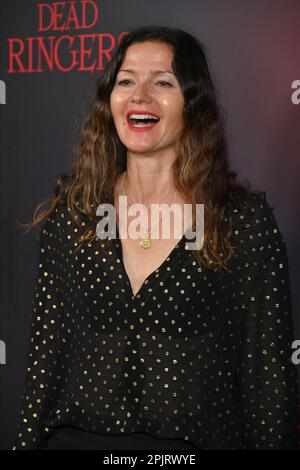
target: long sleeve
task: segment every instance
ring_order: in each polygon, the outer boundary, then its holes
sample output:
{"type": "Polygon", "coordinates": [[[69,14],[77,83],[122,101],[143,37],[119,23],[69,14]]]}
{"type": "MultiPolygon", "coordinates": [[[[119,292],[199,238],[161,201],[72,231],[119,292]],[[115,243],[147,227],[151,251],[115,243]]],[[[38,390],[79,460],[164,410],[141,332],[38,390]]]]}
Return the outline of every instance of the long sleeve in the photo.
{"type": "Polygon", "coordinates": [[[51,408],[51,404],[55,399],[60,378],[59,341],[59,326],[62,318],[63,304],[61,296],[63,279],[61,275],[61,256],[60,252],[61,240],[59,236],[59,223],[54,213],[46,222],[40,232],[38,268],[37,267],[33,303],[33,311],[31,327],[29,348],[27,358],[27,367],[25,375],[25,385],[22,397],[20,416],[17,428],[17,436],[12,450],[43,449],[46,445],[45,436],[48,430],[44,425],[44,421],[51,408]]]}
{"type": "Polygon", "coordinates": [[[296,368],[291,361],[293,334],[288,260],[285,243],[272,213],[268,211],[266,220],[268,225],[266,232],[269,236],[264,248],[268,250],[261,263],[251,296],[249,305],[242,320],[239,363],[236,375],[239,389],[240,415],[245,445],[245,449],[293,449],[297,447],[297,414],[298,404],[297,377],[296,368]]]}

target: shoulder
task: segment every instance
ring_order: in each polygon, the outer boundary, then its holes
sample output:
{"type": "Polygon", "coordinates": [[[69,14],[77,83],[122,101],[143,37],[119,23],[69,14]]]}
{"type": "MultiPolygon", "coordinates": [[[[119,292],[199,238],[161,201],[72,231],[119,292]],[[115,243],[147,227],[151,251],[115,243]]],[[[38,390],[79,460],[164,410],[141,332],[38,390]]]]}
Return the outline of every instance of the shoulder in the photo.
{"type": "Polygon", "coordinates": [[[41,241],[45,241],[55,243],[59,242],[61,245],[66,247],[68,243],[72,243],[78,240],[78,239],[88,227],[90,222],[86,213],[79,209],[75,214],[72,214],[71,210],[67,203],[63,202],[47,217],[40,229],[39,237],[41,241]]]}
{"type": "Polygon", "coordinates": [[[62,204],[56,208],[44,221],[40,229],[40,237],[42,236],[47,237],[45,236],[52,237],[58,237],[61,233],[64,223],[63,223],[66,211],[66,204],[62,204]]]}
{"type": "Polygon", "coordinates": [[[284,245],[285,241],[274,214],[274,210],[277,206],[272,206],[264,195],[251,191],[247,191],[242,198],[236,199],[233,196],[231,199],[229,212],[232,217],[232,235],[233,241],[236,245],[242,251],[244,255],[251,256],[258,261],[264,258],[279,245],[284,245]]]}
{"type": "Polygon", "coordinates": [[[262,193],[247,190],[247,191],[240,196],[232,195],[230,197],[229,206],[234,222],[238,225],[242,225],[246,228],[253,228],[259,226],[263,227],[274,223],[275,219],[273,211],[274,207],[269,202],[262,193]]]}

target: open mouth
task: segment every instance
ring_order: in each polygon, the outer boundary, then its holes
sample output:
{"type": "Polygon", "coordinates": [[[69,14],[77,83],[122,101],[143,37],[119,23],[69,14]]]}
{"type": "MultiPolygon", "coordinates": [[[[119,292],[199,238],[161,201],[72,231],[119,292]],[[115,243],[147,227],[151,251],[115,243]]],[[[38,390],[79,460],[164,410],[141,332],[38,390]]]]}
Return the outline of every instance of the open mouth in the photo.
{"type": "Polygon", "coordinates": [[[152,115],[144,114],[129,114],[127,117],[127,122],[128,120],[129,124],[135,127],[147,127],[151,125],[153,125],[159,122],[160,120],[159,118],[152,115]]]}

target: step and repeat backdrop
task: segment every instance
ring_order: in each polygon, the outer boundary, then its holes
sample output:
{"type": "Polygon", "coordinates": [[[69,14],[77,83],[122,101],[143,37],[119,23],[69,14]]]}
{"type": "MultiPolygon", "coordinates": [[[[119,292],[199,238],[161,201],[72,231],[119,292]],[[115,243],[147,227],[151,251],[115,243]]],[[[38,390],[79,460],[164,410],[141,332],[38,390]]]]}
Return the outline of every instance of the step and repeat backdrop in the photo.
{"type": "Polygon", "coordinates": [[[251,182],[254,188],[265,191],[267,200],[275,207],[274,213],[286,242],[289,259],[295,334],[295,350],[300,342],[300,290],[299,253],[300,225],[299,212],[300,178],[300,50],[300,0],[151,0],[76,0],[72,1],[0,0],[0,122],[1,263],[0,372],[0,449],[9,449],[15,436],[25,371],[32,311],[31,306],[37,257],[37,236],[34,232],[26,235],[17,223],[30,221],[36,204],[51,194],[58,175],[70,168],[73,148],[84,108],[94,90],[94,82],[101,75],[118,43],[127,32],[134,27],[150,25],[163,25],[183,29],[195,35],[207,48],[209,64],[222,106],[226,113],[226,124],[232,167],[244,178],[251,182]]]}

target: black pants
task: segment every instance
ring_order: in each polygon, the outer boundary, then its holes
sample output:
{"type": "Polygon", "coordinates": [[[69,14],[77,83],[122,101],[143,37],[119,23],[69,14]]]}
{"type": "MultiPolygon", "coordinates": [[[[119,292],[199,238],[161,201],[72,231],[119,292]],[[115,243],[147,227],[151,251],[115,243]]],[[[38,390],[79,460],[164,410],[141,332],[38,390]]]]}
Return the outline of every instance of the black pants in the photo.
{"type": "Polygon", "coordinates": [[[143,433],[135,433],[127,435],[112,435],[86,432],[70,426],[61,427],[56,429],[49,438],[47,450],[193,450],[197,450],[194,446],[180,439],[174,439],[170,440],[154,438],[143,433]]]}

